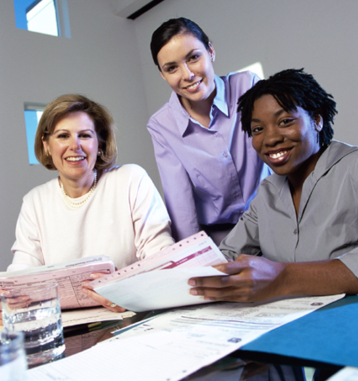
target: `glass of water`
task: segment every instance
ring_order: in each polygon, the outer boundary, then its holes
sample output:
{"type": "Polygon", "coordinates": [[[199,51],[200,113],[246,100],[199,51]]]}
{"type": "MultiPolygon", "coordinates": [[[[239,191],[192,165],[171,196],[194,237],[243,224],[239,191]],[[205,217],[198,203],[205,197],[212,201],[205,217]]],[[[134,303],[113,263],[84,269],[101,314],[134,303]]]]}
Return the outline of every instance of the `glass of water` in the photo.
{"type": "Polygon", "coordinates": [[[21,332],[0,332],[0,381],[23,381],[27,379],[26,371],[27,367],[26,358],[24,348],[24,334],[21,332]]]}
{"type": "Polygon", "coordinates": [[[8,332],[16,330],[24,333],[24,344],[27,360],[29,366],[46,363],[62,357],[65,349],[60,305],[58,293],[58,285],[54,283],[35,286],[23,287],[8,289],[1,296],[2,310],[4,330],[8,332]]]}

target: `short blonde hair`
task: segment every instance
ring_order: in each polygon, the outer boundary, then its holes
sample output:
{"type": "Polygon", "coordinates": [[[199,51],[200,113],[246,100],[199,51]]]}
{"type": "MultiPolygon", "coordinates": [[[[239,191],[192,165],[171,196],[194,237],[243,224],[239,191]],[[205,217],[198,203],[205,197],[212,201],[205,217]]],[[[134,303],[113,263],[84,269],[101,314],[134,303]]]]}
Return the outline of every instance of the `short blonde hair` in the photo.
{"type": "Polygon", "coordinates": [[[101,154],[97,156],[95,167],[100,170],[109,169],[115,164],[117,156],[117,151],[114,128],[114,121],[109,111],[103,106],[93,101],[82,95],[76,94],[66,94],[57,98],[47,105],[39,122],[36,133],[35,142],[35,154],[39,162],[47,168],[51,170],[56,170],[52,160],[51,156],[46,153],[44,149],[43,141],[47,141],[54,130],[57,123],[67,115],[73,112],[83,112],[90,116],[94,124],[99,144],[99,149],[101,154]]]}

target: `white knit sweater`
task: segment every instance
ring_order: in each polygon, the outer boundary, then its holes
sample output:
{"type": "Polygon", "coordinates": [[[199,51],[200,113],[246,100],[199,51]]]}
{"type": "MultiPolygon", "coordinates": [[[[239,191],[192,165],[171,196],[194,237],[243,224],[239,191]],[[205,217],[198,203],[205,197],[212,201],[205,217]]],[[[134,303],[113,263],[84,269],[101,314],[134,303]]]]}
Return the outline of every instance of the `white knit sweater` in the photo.
{"type": "Polygon", "coordinates": [[[87,202],[80,209],[71,209],[65,202],[61,194],[58,179],[54,179],[30,191],[24,198],[16,228],[16,240],[12,248],[14,255],[13,263],[8,267],[8,272],[46,264],[52,264],[94,255],[109,255],[117,268],[121,268],[158,251],[174,242],[170,234],[170,220],[162,200],[156,188],[144,169],[134,164],[127,164],[104,172],[99,180],[95,191],[87,202]]]}

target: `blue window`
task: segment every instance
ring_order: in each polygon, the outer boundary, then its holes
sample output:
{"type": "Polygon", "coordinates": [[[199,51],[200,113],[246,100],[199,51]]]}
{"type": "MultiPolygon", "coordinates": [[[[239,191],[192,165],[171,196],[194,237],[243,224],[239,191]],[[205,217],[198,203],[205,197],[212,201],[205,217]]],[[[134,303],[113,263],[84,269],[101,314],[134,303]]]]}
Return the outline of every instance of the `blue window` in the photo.
{"type": "Polygon", "coordinates": [[[45,106],[41,106],[35,105],[37,106],[25,105],[24,115],[25,117],[26,135],[27,139],[28,153],[29,164],[31,165],[40,164],[36,158],[34,150],[35,137],[38,124],[42,114],[45,106]]]}
{"type": "Polygon", "coordinates": [[[69,22],[67,8],[67,0],[13,0],[14,2],[16,24],[17,28],[28,30],[34,32],[55,36],[64,36],[70,38],[69,22]]]}

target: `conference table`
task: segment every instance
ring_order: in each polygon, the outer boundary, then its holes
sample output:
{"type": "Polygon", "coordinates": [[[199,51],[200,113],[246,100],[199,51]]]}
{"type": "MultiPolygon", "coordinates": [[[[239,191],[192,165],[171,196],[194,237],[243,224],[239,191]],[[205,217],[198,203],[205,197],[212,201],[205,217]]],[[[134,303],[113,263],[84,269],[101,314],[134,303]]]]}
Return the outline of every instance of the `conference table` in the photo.
{"type": "MultiPolygon", "coordinates": [[[[358,296],[348,296],[343,299],[309,314],[292,322],[267,333],[213,364],[199,370],[184,379],[197,381],[206,380],[223,380],[227,381],[236,380],[271,380],[304,380],[303,367],[316,369],[314,381],[324,381],[345,366],[358,366],[358,325],[356,321],[358,314],[358,296]]],[[[69,357],[113,336],[113,331],[126,327],[130,329],[131,325],[148,317],[148,313],[144,312],[119,321],[107,322],[95,326],[81,325],[64,329],[66,349],[64,356],[69,357]]]]}

